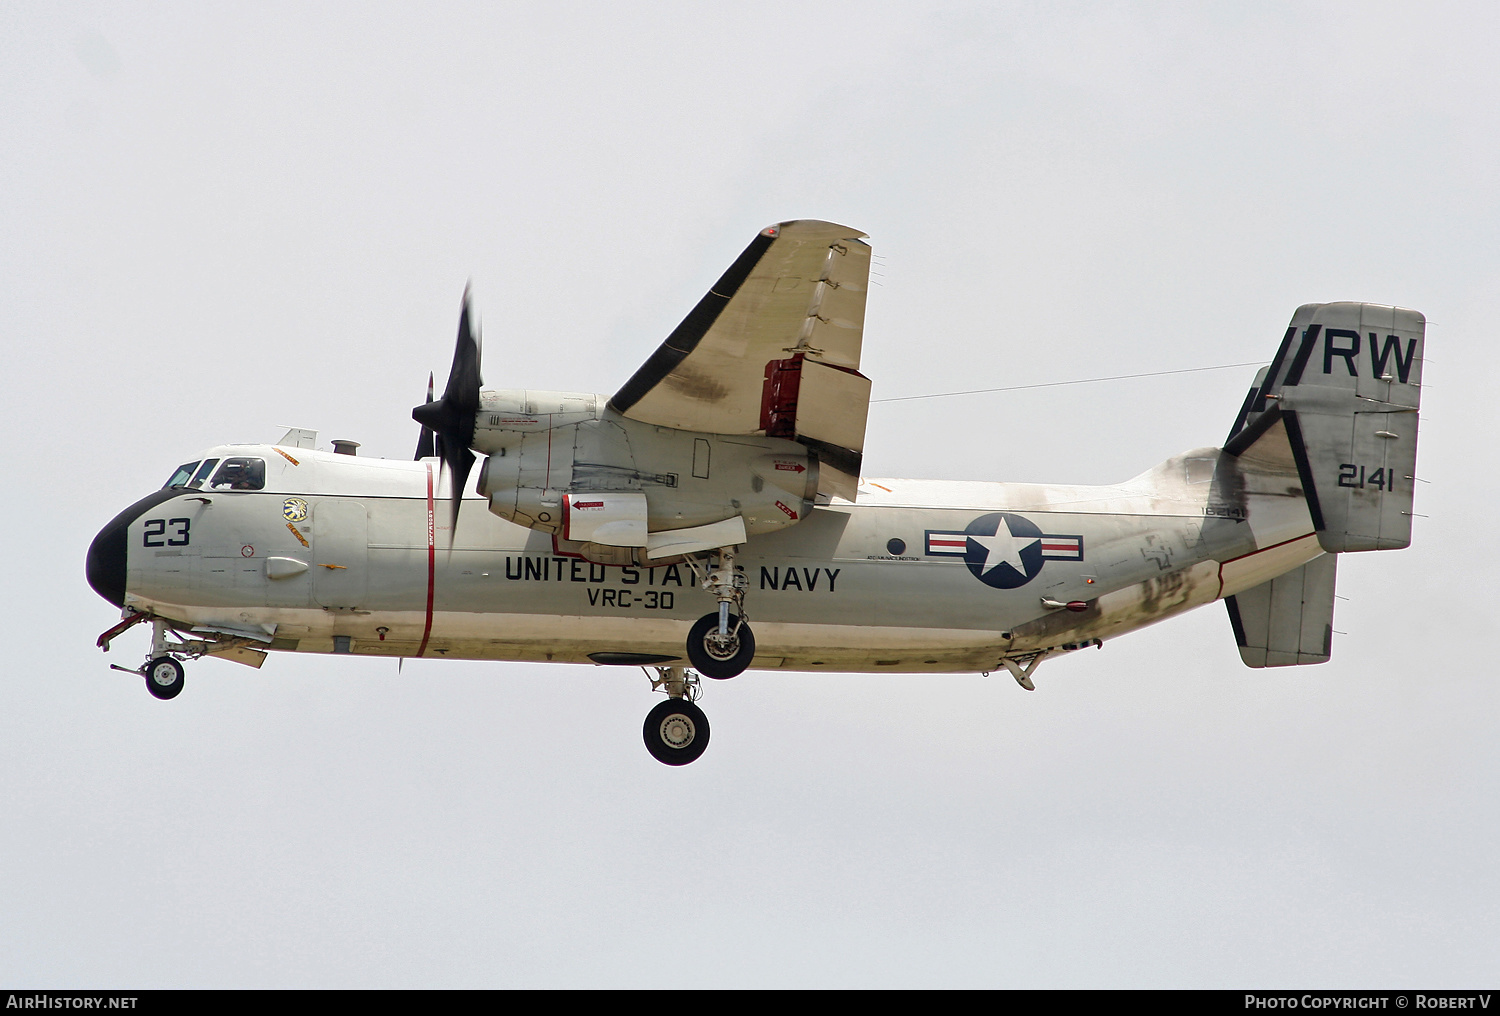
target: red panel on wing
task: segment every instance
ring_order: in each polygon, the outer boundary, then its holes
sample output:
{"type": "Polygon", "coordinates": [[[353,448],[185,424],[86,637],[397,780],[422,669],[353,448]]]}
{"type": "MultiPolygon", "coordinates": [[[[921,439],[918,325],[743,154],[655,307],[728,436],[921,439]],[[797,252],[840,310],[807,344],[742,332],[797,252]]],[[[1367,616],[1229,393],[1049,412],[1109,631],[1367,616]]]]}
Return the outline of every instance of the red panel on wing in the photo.
{"type": "Polygon", "coordinates": [[[770,361],[766,364],[761,407],[760,426],[769,437],[795,438],[795,425],[803,357],[800,353],[790,358],[770,361]]]}

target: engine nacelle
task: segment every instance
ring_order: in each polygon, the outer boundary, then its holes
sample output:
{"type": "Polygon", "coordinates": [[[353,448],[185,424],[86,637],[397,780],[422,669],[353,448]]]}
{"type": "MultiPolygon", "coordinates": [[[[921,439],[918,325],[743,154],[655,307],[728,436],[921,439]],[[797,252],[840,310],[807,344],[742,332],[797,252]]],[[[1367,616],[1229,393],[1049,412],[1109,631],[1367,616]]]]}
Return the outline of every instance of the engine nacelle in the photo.
{"type": "MultiPolygon", "coordinates": [[[[811,511],[818,490],[818,459],[805,445],[779,438],[703,434],[648,425],[622,417],[608,409],[603,396],[552,392],[502,391],[482,393],[473,448],[488,455],[478,478],[478,492],[489,498],[491,511],[518,524],[551,533],[568,541],[602,547],[645,548],[656,534],[714,526],[741,519],[745,537],[796,525],[811,511]]],[[[727,530],[704,528],[703,541],[727,536],[727,530]]]]}

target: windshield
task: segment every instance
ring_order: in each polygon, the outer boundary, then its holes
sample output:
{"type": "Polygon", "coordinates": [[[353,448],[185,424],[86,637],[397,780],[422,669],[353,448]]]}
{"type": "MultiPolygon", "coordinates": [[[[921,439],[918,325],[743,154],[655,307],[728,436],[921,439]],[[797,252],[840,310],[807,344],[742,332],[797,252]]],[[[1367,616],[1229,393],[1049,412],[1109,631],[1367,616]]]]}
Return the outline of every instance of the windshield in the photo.
{"type": "Polygon", "coordinates": [[[260,490],[264,488],[265,476],[265,464],[262,458],[227,458],[209,484],[211,490],[260,490]]]}
{"type": "Polygon", "coordinates": [[[220,461],[216,458],[204,460],[201,466],[196,472],[190,484],[189,485],[194,488],[201,488],[204,482],[212,471],[214,466],[220,461]]]}
{"type": "Polygon", "coordinates": [[[200,463],[194,461],[178,467],[163,487],[168,488],[185,486],[193,476],[200,463]]]}

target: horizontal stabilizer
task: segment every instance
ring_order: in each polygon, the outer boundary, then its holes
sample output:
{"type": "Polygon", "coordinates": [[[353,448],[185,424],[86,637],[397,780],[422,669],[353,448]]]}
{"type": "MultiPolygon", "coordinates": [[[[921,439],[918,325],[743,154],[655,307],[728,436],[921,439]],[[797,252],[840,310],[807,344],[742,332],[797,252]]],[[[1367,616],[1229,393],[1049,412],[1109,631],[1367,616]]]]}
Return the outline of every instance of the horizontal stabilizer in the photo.
{"type": "Polygon", "coordinates": [[[1330,660],[1337,555],[1323,554],[1299,568],[1225,599],[1242,660],[1248,667],[1258,668],[1318,664],[1330,660]]]}

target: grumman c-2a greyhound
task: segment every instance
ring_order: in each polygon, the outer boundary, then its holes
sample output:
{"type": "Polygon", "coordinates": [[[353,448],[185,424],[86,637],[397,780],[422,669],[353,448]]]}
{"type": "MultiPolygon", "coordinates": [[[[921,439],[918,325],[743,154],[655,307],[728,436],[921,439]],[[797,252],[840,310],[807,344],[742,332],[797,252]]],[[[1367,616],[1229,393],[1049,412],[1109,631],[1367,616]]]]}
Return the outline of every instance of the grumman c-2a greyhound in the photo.
{"type": "Polygon", "coordinates": [[[1425,319],[1415,311],[1363,303],[1310,304],[1297,309],[1269,366],[1260,370],[1222,446],[1189,450],[1128,481],[1103,487],[859,478],[871,382],[858,372],[871,252],[861,232],[827,222],[798,220],[763,229],[670,336],[614,395],[481,389],[479,340],[465,293],[453,366],[443,396],[412,411],[423,430],[414,462],[314,451],[311,432],[292,431],[277,444],[217,446],[176,469],[164,487],[121,512],[96,537],[86,559],[90,585],[124,613],[100,646],[138,622],[152,622],[151,651],[137,672],[158,699],[181,692],[184,660],[209,655],[259,666],[270,651],[640,665],[668,698],[649,712],[643,735],[653,757],[674,766],[699,758],[709,739],[698,676],[725,679],[750,668],[915,673],[1008,671],[1028,691],[1038,664],[1222,598],[1243,660],[1251,668],[1311,664],[1329,660],[1337,554],[1409,546],[1425,319]]]}

